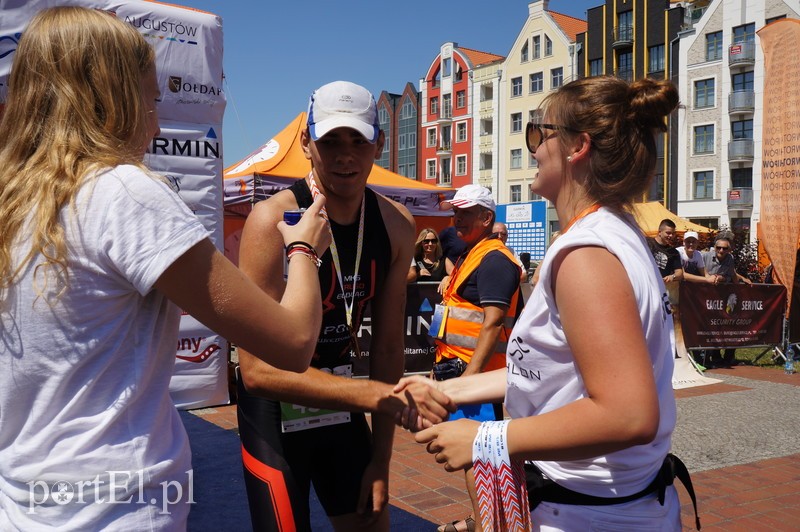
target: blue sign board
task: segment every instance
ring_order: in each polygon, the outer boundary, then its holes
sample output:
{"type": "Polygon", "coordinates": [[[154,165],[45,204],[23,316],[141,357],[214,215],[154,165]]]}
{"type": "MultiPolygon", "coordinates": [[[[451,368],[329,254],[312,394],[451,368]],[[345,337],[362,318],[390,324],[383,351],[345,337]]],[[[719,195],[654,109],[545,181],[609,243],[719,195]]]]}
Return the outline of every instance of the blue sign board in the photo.
{"type": "Polygon", "coordinates": [[[541,261],[544,257],[546,247],[546,201],[542,200],[532,202],[497,205],[496,220],[506,224],[509,232],[509,237],[506,243],[509,248],[513,249],[516,255],[525,252],[530,253],[531,261],[541,261]]]}

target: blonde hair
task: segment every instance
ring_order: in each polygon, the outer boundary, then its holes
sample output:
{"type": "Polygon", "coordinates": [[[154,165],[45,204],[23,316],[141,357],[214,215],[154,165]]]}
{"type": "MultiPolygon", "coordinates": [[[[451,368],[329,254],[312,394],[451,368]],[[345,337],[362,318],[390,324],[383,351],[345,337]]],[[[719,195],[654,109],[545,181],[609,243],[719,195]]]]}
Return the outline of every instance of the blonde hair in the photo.
{"type": "Polygon", "coordinates": [[[422,243],[426,236],[431,233],[436,237],[437,243],[436,241],[435,254],[436,260],[433,265],[437,266],[443,255],[443,250],[437,232],[431,228],[426,228],[421,231],[416,239],[414,251],[414,258],[419,261],[423,259],[424,255],[424,251],[422,243]]]}
{"type": "Polygon", "coordinates": [[[59,7],[41,11],[33,18],[21,37],[8,83],[8,97],[0,128],[0,300],[37,253],[42,255],[43,263],[36,265],[66,281],[67,251],[64,229],[59,219],[62,209],[73,204],[78,190],[96,170],[127,164],[142,166],[142,149],[147,131],[140,78],[156,65],[153,49],[134,28],[101,11],[77,7],[59,7]],[[12,263],[12,249],[21,236],[20,232],[29,222],[30,226],[30,248],[19,262],[12,263]]]}

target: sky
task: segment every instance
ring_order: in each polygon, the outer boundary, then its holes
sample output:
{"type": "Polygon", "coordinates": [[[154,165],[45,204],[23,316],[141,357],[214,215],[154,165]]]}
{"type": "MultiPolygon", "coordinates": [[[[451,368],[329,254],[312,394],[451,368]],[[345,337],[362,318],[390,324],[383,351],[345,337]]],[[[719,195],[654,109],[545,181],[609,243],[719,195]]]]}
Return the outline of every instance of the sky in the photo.
{"type": "MultiPolygon", "coordinates": [[[[270,139],[307,107],[308,97],[313,90],[330,81],[345,80],[363,85],[378,97],[383,90],[399,94],[409,81],[419,90],[419,82],[445,42],[455,42],[464,47],[506,56],[528,17],[528,0],[458,0],[434,2],[419,0],[407,0],[403,2],[354,0],[169,0],[173,3],[211,12],[222,17],[224,45],[223,66],[226,79],[223,86],[227,99],[223,129],[223,160],[226,167],[242,159],[270,139]]],[[[603,4],[604,0],[549,0],[549,10],[584,19],[588,8],[603,4]]]]}

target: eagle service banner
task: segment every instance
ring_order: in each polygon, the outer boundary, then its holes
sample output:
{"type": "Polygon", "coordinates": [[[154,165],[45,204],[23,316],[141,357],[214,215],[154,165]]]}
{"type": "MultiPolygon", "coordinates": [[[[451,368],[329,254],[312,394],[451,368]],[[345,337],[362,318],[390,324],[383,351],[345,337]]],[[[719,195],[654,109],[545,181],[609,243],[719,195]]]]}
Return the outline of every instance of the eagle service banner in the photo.
{"type": "Polygon", "coordinates": [[[680,287],[680,328],[686,348],[736,348],[754,346],[781,345],[783,318],[786,306],[786,288],[781,285],[756,284],[752,285],[735,284],[711,285],[683,282],[680,287]]]}
{"type": "MultiPolygon", "coordinates": [[[[0,105],[5,101],[8,79],[17,45],[30,18],[39,10],[60,5],[77,5],[102,10],[135,27],[152,45],[156,53],[156,67],[162,99],[158,107],[161,131],[148,148],[145,163],[156,172],[163,175],[209,231],[210,238],[219,249],[223,243],[222,202],[222,122],[226,101],[222,86],[223,35],[221,18],[213,14],[173,5],[133,0],[27,0],[0,0],[0,105]]],[[[227,374],[228,346],[226,341],[185,314],[182,318],[176,350],[176,362],[170,387],[173,402],[180,408],[193,408],[228,403],[227,374]]]]}
{"type": "Polygon", "coordinates": [[[762,242],[772,262],[775,271],[788,290],[788,297],[791,302],[796,259],[800,232],[800,182],[800,64],[797,60],[797,51],[800,47],[800,21],[793,19],[782,19],[762,27],[758,32],[765,60],[763,100],[762,166],[760,219],[762,242]]]}

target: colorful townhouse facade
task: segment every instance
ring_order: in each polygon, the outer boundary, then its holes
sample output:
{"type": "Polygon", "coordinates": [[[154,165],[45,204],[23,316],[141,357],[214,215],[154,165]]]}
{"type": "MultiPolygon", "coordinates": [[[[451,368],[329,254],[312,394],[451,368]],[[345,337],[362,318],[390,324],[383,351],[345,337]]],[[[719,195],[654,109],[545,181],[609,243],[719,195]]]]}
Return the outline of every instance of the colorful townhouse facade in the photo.
{"type": "Polygon", "coordinates": [[[472,78],[475,67],[502,60],[503,56],[462,47],[454,42],[445,42],[420,81],[420,127],[418,143],[419,161],[419,180],[432,184],[457,188],[473,182],[473,146],[474,140],[472,103],[474,96],[472,78]]]}

